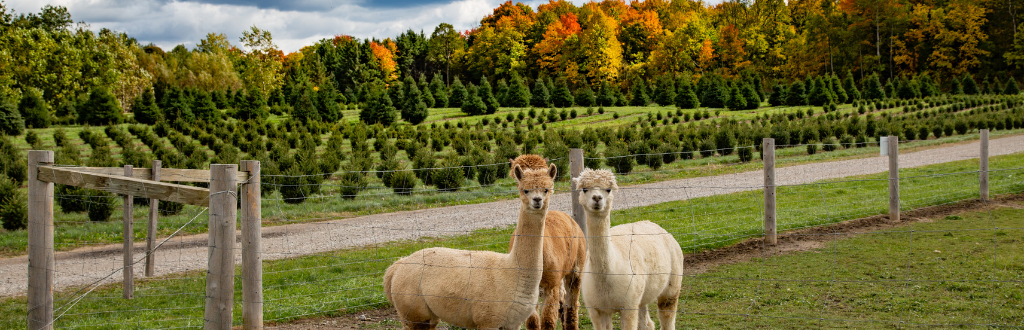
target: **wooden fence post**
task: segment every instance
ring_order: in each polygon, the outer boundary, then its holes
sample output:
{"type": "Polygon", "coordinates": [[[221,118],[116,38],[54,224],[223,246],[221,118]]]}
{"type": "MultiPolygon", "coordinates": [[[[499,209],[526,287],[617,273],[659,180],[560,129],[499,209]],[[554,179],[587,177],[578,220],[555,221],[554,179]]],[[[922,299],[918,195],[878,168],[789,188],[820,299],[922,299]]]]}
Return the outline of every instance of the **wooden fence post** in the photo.
{"type": "MultiPolygon", "coordinates": [[[[133,196],[129,195],[123,195],[123,214],[122,218],[123,222],[123,278],[122,287],[124,299],[132,299],[134,290],[133,241],[134,236],[133,221],[133,196]]],[[[133,165],[124,165],[124,175],[127,177],[132,177],[133,165]]]]}
{"type": "Polygon", "coordinates": [[[768,245],[777,245],[776,206],[775,164],[775,142],[773,138],[763,138],[762,154],[764,173],[764,230],[765,240],[768,245]]]}
{"type": "MultiPolygon", "coordinates": [[[[147,245],[145,272],[145,276],[149,277],[154,276],[155,270],[154,250],[157,231],[157,226],[159,207],[158,209],[159,199],[149,199],[149,214],[147,228],[147,245]]],[[[159,182],[160,178],[160,169],[162,164],[160,160],[153,160],[151,175],[151,180],[154,181],[159,182]]]]}
{"type": "Polygon", "coordinates": [[[55,264],[54,251],[53,205],[54,197],[54,183],[37,180],[38,165],[52,165],[54,161],[54,151],[44,151],[30,150],[27,155],[28,169],[28,222],[27,226],[28,241],[27,250],[28,254],[27,329],[32,330],[52,330],[53,312],[53,285],[55,264]]]}
{"type": "Polygon", "coordinates": [[[896,222],[900,221],[900,206],[899,183],[898,139],[898,136],[888,136],[888,143],[889,171],[889,215],[890,221],[896,222]]]}
{"type": "Polygon", "coordinates": [[[980,199],[983,201],[989,201],[989,130],[985,129],[981,130],[980,149],[980,176],[979,180],[980,188],[980,199]]]}
{"type": "Polygon", "coordinates": [[[209,251],[208,272],[206,280],[206,299],[204,319],[204,329],[210,330],[214,329],[229,330],[232,326],[234,289],[234,254],[235,234],[237,210],[236,182],[237,164],[210,164],[210,170],[211,174],[209,196],[209,251]]]}
{"type": "MultiPolygon", "coordinates": [[[[570,180],[572,216],[583,232],[585,237],[587,234],[586,216],[583,207],[579,202],[579,193],[577,185],[574,180],[570,180]]],[[[579,177],[584,167],[584,155],[582,149],[570,149],[569,157],[570,163],[570,173],[572,179],[579,177]]]]}
{"type": "Polygon", "coordinates": [[[263,304],[261,242],[261,217],[260,162],[251,160],[241,161],[241,170],[249,173],[248,181],[243,184],[241,190],[242,205],[241,210],[242,253],[243,329],[250,330],[262,329],[263,321],[263,304]]]}

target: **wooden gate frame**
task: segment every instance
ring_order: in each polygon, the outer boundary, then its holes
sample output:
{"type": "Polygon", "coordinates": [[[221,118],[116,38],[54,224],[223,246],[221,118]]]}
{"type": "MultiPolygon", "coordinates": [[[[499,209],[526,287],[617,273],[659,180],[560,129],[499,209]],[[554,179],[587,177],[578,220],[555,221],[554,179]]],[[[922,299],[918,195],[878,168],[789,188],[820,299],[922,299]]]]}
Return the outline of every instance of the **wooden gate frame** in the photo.
{"type": "MultiPolygon", "coordinates": [[[[124,195],[130,201],[132,196],[209,207],[209,241],[210,257],[208,265],[205,320],[204,329],[230,329],[232,325],[232,314],[234,295],[234,255],[236,238],[238,190],[242,192],[243,205],[242,210],[243,262],[243,283],[244,300],[243,317],[245,329],[262,329],[262,297],[260,247],[261,202],[259,173],[260,165],[259,161],[242,161],[243,171],[238,171],[237,164],[212,164],[209,171],[201,170],[160,168],[159,161],[154,162],[154,169],[140,168],[63,167],[54,165],[54,151],[30,150],[28,154],[28,310],[27,321],[28,329],[52,330],[53,316],[53,286],[55,263],[53,207],[54,197],[54,184],[59,184],[98,190],[124,195]],[[166,182],[209,182],[210,189],[166,182]]],[[[133,260],[131,254],[133,239],[131,232],[132,210],[125,207],[125,279],[123,283],[125,299],[131,299],[133,288],[133,260]]],[[[152,242],[147,239],[147,262],[151,262],[152,242]]],[[[151,213],[149,231],[155,230],[155,217],[151,213]]],[[[149,232],[148,238],[155,237],[155,233],[149,232]]],[[[152,274],[148,263],[147,276],[152,274]]],[[[150,213],[156,212],[156,208],[150,207],[150,213]]]]}

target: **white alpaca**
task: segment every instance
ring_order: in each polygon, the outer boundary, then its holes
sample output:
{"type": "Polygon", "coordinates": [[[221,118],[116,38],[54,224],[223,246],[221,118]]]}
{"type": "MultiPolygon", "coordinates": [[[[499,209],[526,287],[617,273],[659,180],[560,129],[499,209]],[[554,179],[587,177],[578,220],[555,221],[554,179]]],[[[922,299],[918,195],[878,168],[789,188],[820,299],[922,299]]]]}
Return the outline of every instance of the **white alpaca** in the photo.
{"type": "Polygon", "coordinates": [[[614,193],[618,189],[614,174],[609,171],[585,169],[575,181],[580,192],[579,201],[584,207],[587,218],[587,241],[588,257],[582,278],[582,297],[596,330],[612,330],[612,314],[621,313],[621,330],[655,329],[647,306],[657,301],[658,314],[661,330],[674,329],[677,306],[683,274],[683,254],[678,242],[666,231],[658,225],[648,221],[625,224],[610,228],[610,215],[614,193]]]}
{"type": "Polygon", "coordinates": [[[518,182],[518,188],[522,204],[516,230],[518,236],[509,254],[504,254],[486,251],[469,251],[444,248],[430,248],[418,251],[393,263],[385,272],[383,285],[386,297],[395,307],[406,329],[434,329],[440,320],[462,328],[518,330],[536,308],[543,268],[542,259],[544,224],[557,167],[552,165],[546,169],[533,170],[514,167],[513,172],[518,182]]]}

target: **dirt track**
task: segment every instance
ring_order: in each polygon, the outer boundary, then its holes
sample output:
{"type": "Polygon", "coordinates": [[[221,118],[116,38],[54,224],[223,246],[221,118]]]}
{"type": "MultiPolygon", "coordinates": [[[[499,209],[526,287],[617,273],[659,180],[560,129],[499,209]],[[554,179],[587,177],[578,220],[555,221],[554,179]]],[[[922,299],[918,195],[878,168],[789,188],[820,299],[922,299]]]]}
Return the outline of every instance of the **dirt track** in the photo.
{"type": "MultiPolygon", "coordinates": [[[[340,220],[269,227],[263,229],[263,260],[280,259],[399,240],[467,233],[478,229],[499,227],[514,223],[519,201],[508,200],[481,204],[452,206],[413,211],[379,214],[340,220]]],[[[616,196],[616,209],[623,209],[755,189],[764,184],[761,170],[742,173],[668,181],[627,187],[616,196]]],[[[119,243],[56,253],[55,290],[92,283],[122,266],[119,243]]],[[[887,157],[875,157],[800,165],[776,169],[777,185],[796,184],[883,172],[887,170],[887,157]]],[[[157,276],[180,272],[205,269],[207,262],[206,234],[174,238],[163,246],[157,256],[157,276]]],[[[900,155],[901,168],[916,167],[979,157],[978,142],[936,148],[900,155]]],[[[23,295],[27,288],[27,256],[0,259],[0,296],[23,295]]],[[[990,146],[990,156],[1024,152],[1024,136],[1011,136],[992,140],[990,146]]],[[[552,209],[569,211],[569,193],[560,193],[551,200],[552,209]]],[[[118,272],[101,282],[110,283],[119,281],[123,276],[118,272]]],[[[135,244],[135,256],[142,256],[146,243],[135,244]]],[[[142,274],[144,270],[141,263],[135,266],[135,274],[142,274]]],[[[240,253],[236,258],[236,264],[241,262],[240,253]]]]}

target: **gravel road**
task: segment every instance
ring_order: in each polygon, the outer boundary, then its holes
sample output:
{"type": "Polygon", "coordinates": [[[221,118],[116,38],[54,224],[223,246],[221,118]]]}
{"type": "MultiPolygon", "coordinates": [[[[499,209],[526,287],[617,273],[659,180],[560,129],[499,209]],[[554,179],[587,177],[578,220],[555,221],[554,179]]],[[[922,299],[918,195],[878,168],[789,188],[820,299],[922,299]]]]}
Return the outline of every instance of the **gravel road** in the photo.
{"type": "MultiPolygon", "coordinates": [[[[263,260],[281,259],[342,249],[424,237],[467,233],[474,230],[504,226],[515,223],[519,205],[518,199],[480,204],[452,206],[413,211],[379,214],[339,220],[268,227],[263,229],[263,260]]],[[[676,180],[632,186],[622,190],[616,197],[616,209],[634,208],[666,202],[756,189],[764,183],[761,170],[742,173],[676,180]]],[[[56,254],[55,290],[91,284],[121,267],[121,244],[81,248],[56,254]]],[[[777,184],[782,185],[806,183],[823,180],[885,172],[888,167],[887,157],[875,157],[783,167],[776,170],[777,184]]],[[[207,236],[203,234],[173,238],[157,252],[157,276],[206,268],[208,255],[207,236]]],[[[924,150],[900,155],[901,168],[916,167],[979,157],[978,142],[973,142],[924,150]]],[[[0,296],[24,295],[27,289],[27,256],[0,259],[0,296]]],[[[990,156],[1024,152],[1024,134],[990,140],[990,156]]],[[[551,200],[552,209],[569,212],[569,193],[558,193],[551,200]]],[[[120,281],[122,275],[119,271],[100,282],[111,283],[120,281]]],[[[135,244],[135,257],[144,256],[145,243],[135,244]]],[[[141,279],[145,266],[140,262],[135,268],[136,277],[141,279]]],[[[241,258],[239,253],[235,262],[240,264],[241,258]]],[[[206,221],[205,215],[196,221],[206,221]]]]}

